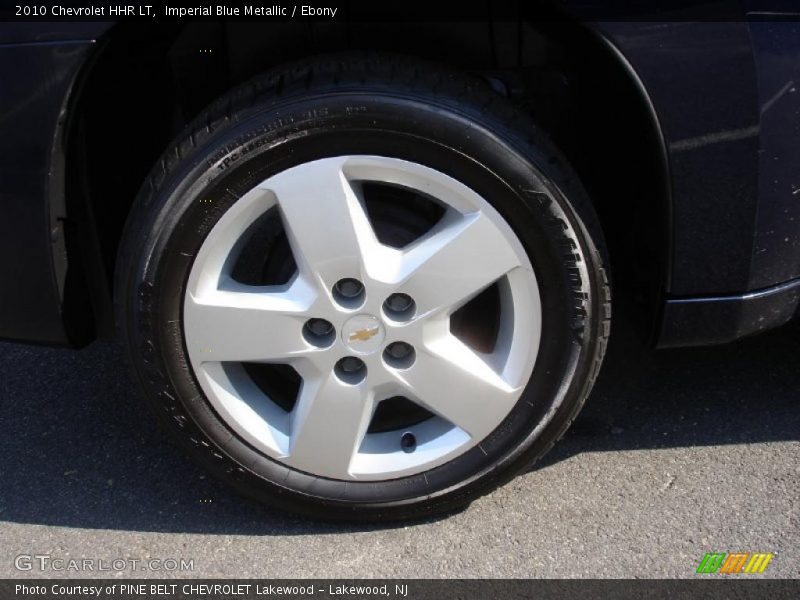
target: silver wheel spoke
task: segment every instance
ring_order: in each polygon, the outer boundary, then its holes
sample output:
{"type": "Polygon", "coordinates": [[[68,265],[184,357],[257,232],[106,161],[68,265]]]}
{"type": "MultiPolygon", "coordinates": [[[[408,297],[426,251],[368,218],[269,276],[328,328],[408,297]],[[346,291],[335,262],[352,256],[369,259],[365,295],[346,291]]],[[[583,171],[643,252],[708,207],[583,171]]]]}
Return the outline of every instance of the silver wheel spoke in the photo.
{"type": "Polygon", "coordinates": [[[364,437],[372,414],[372,393],[365,385],[351,385],[344,383],[332,374],[305,380],[292,415],[292,425],[289,455],[285,462],[299,469],[314,473],[327,473],[337,477],[348,477],[350,464],[364,437]]]}
{"type": "Polygon", "coordinates": [[[457,338],[447,333],[428,343],[424,353],[419,352],[415,364],[406,371],[398,371],[397,376],[406,387],[410,397],[465,431],[474,439],[480,440],[499,424],[515,404],[521,390],[511,386],[478,355],[457,338]]]}
{"type": "Polygon", "coordinates": [[[202,362],[217,361],[256,362],[288,362],[293,358],[306,354],[311,350],[301,334],[306,318],[304,305],[292,293],[267,293],[218,290],[204,294],[198,298],[188,295],[184,309],[186,317],[201,325],[187,333],[187,343],[202,362]]]}
{"type": "Polygon", "coordinates": [[[261,187],[271,190],[276,196],[295,257],[302,272],[318,279],[328,292],[339,279],[362,276],[363,268],[362,256],[370,254],[370,247],[375,245],[371,226],[353,187],[348,180],[343,170],[344,159],[331,158],[313,162],[313,166],[301,171],[286,171],[267,180],[261,187]]]}
{"type": "Polygon", "coordinates": [[[424,314],[434,311],[451,313],[513,269],[520,266],[520,258],[503,238],[495,225],[482,213],[472,213],[449,221],[432,234],[407,251],[403,260],[404,282],[400,286],[402,291],[415,299],[419,313],[424,314]]]}

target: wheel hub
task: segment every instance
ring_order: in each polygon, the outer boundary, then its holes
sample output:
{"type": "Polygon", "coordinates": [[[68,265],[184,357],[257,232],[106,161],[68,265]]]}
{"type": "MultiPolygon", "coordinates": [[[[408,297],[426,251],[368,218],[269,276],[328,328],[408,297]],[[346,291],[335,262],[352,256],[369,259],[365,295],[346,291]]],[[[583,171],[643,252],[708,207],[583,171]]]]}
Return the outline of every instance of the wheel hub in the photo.
{"type": "Polygon", "coordinates": [[[355,353],[364,355],[371,354],[381,349],[385,338],[385,330],[383,325],[377,317],[367,314],[362,314],[353,317],[347,320],[342,328],[341,338],[343,342],[348,349],[355,353]]]}

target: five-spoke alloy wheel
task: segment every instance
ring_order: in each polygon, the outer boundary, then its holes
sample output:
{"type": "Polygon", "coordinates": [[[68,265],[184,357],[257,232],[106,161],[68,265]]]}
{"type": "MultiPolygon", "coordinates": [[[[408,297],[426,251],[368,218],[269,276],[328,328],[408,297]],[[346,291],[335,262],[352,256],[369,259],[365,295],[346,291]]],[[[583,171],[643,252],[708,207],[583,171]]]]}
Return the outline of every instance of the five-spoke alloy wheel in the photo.
{"type": "Polygon", "coordinates": [[[556,441],[578,412],[598,372],[610,328],[610,296],[604,268],[602,238],[594,212],[574,172],[530,118],[478,79],[397,57],[351,55],[297,63],[261,76],[213,104],[191,124],[152,171],[130,215],[118,260],[115,290],[119,325],[134,376],[163,427],[200,463],[241,492],[280,508],[329,519],[381,520],[419,517],[459,509],[524,470],[556,441]]]}
{"type": "Polygon", "coordinates": [[[380,156],[344,156],[303,163],[272,176],[244,195],[213,227],[195,259],[188,282],[184,314],[186,344],[192,367],[209,401],[235,432],[257,449],[291,467],[323,477],[351,480],[382,480],[421,472],[443,463],[479,443],[509,415],[530,376],[539,344],[541,313],[537,283],[531,263],[510,227],[486,200],[451,177],[416,163],[380,156]],[[278,286],[247,286],[232,279],[233,255],[254,223],[275,206],[279,210],[298,269],[287,284],[278,286]],[[403,188],[440,204],[443,214],[430,230],[401,249],[381,244],[370,222],[362,193],[365,182],[403,188]],[[472,318],[498,321],[499,334],[491,352],[479,353],[450,331],[450,316],[493,284],[499,288],[498,314],[478,314],[472,318]],[[303,381],[291,411],[285,411],[254,385],[240,365],[244,363],[279,363],[291,366],[303,381]],[[379,403],[399,396],[430,411],[432,417],[396,430],[368,433],[379,403]],[[416,440],[413,452],[402,445],[403,436],[416,440]]]}

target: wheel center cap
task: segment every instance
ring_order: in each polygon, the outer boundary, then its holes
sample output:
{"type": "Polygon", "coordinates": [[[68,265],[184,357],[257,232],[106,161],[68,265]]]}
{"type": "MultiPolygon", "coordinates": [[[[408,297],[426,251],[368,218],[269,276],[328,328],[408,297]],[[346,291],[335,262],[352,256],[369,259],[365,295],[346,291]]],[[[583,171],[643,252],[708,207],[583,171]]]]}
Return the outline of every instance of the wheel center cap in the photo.
{"type": "Polygon", "coordinates": [[[351,351],[361,354],[369,354],[378,350],[382,346],[385,336],[384,329],[379,319],[371,315],[365,314],[352,317],[344,323],[341,334],[343,342],[351,351]]]}

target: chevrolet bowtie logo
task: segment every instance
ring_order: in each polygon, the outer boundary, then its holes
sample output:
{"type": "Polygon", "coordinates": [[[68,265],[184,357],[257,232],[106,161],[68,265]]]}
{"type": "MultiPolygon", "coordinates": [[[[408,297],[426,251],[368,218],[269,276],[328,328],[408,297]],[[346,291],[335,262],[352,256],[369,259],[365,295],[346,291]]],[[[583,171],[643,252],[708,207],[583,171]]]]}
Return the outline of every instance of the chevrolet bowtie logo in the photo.
{"type": "Polygon", "coordinates": [[[349,335],[349,342],[358,341],[367,341],[376,335],[379,331],[378,326],[373,328],[369,328],[357,330],[349,335]]]}

